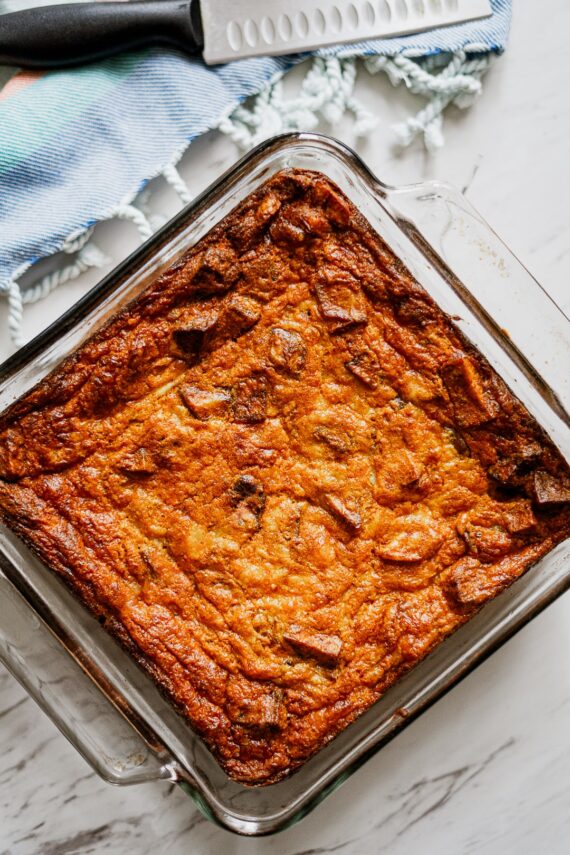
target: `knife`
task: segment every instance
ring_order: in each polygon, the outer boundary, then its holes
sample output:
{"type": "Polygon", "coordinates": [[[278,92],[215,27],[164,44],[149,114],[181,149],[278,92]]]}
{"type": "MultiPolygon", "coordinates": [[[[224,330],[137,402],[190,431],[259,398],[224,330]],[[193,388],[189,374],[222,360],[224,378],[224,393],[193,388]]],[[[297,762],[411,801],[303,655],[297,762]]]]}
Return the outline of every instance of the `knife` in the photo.
{"type": "Polygon", "coordinates": [[[0,64],[43,68],[73,65],[109,56],[124,50],[159,44],[180,48],[191,54],[201,54],[208,65],[249,57],[298,53],[330,45],[414,33],[489,16],[492,12],[489,0],[136,0],[112,2],[74,3],[28,9],[0,16],[0,64]]]}

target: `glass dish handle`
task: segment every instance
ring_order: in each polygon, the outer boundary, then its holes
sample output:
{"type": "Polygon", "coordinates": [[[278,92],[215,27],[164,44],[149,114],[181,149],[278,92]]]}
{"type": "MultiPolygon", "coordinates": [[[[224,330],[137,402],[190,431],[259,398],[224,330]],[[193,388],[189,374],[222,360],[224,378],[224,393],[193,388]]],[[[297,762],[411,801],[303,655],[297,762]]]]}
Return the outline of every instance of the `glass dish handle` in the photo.
{"type": "Polygon", "coordinates": [[[0,660],[95,771],[104,779],[115,784],[132,784],[173,777],[171,769],[152,752],[138,733],[118,712],[44,624],[33,612],[25,600],[0,570],[0,660]]]}

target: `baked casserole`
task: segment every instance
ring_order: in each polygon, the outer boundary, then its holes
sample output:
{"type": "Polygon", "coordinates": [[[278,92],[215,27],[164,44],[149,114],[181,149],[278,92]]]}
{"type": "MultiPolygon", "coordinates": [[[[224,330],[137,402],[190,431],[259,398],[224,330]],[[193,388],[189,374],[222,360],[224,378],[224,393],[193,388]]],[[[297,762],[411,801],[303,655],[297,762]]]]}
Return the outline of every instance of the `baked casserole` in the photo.
{"type": "Polygon", "coordinates": [[[334,184],[316,171],[284,170],[265,183],[61,365],[0,417],[0,516],[70,588],[124,646],[198,732],[230,777],[247,785],[272,784],[292,772],[357,717],[442,640],[570,534],[570,469],[561,454],[521,403],[334,184]]]}

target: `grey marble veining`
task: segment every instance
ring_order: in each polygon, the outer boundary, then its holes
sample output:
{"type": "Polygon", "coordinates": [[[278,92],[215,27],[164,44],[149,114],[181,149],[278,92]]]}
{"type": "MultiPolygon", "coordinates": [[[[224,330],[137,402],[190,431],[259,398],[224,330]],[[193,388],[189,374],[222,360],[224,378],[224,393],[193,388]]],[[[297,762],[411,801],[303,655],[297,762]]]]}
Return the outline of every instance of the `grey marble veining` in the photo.
{"type": "MultiPolygon", "coordinates": [[[[566,854],[570,848],[570,597],[565,595],[369,762],[299,825],[274,838],[251,840],[237,838],[205,821],[182,790],[163,782],[115,789],[97,778],[8,673],[0,669],[0,852],[12,855],[66,855],[70,853],[232,855],[307,855],[320,853],[412,855],[437,852],[488,855],[566,854]]],[[[378,175],[391,184],[437,176],[458,184],[548,290],[566,309],[570,309],[570,235],[568,228],[570,113],[567,91],[567,42],[570,29],[570,7],[561,0],[552,0],[547,6],[523,0],[517,4],[510,49],[487,78],[483,97],[469,113],[456,112],[447,122],[447,148],[430,159],[418,145],[401,157],[392,149],[389,125],[403,116],[414,99],[406,93],[397,94],[385,80],[362,77],[357,94],[386,120],[368,141],[354,141],[348,119],[334,133],[356,147],[378,175]]],[[[237,158],[231,142],[213,134],[193,147],[181,168],[193,190],[200,190],[237,158]]],[[[25,323],[30,334],[73,301],[96,280],[91,274],[59,290],[51,301],[29,308],[25,323]]],[[[98,230],[97,241],[115,261],[137,244],[133,226],[110,224],[98,230]]],[[[157,211],[174,213],[178,202],[167,188],[154,201],[157,211]]],[[[8,344],[0,340],[0,359],[7,354],[8,344]]]]}

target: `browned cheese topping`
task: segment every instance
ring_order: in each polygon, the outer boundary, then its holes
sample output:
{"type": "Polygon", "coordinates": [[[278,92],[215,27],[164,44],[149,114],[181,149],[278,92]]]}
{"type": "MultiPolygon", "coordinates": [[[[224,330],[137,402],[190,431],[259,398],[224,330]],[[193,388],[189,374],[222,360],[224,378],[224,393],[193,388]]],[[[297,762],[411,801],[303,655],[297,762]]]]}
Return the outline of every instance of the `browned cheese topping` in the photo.
{"type": "Polygon", "coordinates": [[[231,778],[250,784],[271,783],[290,773],[374,702],[393,683],[469,617],[569,534],[570,469],[540,427],[339,190],[319,173],[288,171],[278,174],[247,199],[135,301],[0,419],[0,515],[65,581],[146,670],[201,735],[231,778]]]}

